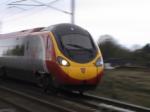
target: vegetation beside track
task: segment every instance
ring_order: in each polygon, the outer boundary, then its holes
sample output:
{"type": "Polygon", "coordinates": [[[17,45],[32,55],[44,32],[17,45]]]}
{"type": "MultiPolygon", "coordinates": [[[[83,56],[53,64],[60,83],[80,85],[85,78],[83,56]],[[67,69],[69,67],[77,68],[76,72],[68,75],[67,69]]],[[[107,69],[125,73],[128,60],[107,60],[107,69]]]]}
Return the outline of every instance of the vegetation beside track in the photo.
{"type": "Polygon", "coordinates": [[[106,97],[118,100],[135,104],[148,107],[150,108],[150,75],[150,71],[145,71],[136,69],[132,70],[126,69],[116,69],[112,70],[105,70],[104,75],[101,82],[95,91],[89,91],[91,92],[89,93],[93,92],[92,93],[97,95],[106,97]]]}

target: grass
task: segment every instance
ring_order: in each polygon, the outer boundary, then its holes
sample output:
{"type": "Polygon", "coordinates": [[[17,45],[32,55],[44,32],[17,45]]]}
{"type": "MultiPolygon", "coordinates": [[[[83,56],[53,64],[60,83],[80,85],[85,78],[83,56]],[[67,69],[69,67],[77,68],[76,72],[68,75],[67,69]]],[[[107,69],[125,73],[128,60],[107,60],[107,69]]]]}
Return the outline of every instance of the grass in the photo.
{"type": "Polygon", "coordinates": [[[95,91],[90,91],[90,93],[91,93],[102,96],[118,100],[135,104],[148,107],[150,108],[150,71],[133,70],[123,69],[117,69],[115,70],[106,70],[104,73],[104,75],[101,82],[95,91]]]}

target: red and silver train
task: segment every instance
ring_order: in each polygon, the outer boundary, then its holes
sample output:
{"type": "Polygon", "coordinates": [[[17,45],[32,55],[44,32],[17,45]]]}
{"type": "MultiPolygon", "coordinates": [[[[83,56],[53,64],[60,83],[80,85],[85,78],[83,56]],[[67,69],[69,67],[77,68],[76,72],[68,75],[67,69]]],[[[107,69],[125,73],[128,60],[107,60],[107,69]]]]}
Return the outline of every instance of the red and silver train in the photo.
{"type": "Polygon", "coordinates": [[[102,76],[103,72],[103,61],[101,53],[99,49],[92,39],[92,38],[88,31],[78,26],[71,24],[59,24],[48,27],[37,28],[6,34],[0,34],[0,75],[3,77],[8,76],[12,76],[16,78],[37,82],[41,87],[47,87],[51,85],[58,88],[64,88],[70,90],[74,90],[83,91],[95,88],[98,84],[102,76]]]}

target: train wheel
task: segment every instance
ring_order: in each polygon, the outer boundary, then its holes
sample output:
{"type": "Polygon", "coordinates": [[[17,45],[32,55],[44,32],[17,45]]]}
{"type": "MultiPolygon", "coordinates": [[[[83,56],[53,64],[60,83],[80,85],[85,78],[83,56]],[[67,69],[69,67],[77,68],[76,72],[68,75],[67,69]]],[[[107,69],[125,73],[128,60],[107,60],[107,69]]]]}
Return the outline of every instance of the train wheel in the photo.
{"type": "Polygon", "coordinates": [[[37,85],[41,88],[45,90],[43,91],[47,91],[48,88],[50,83],[50,79],[48,75],[46,74],[44,74],[36,73],[36,79],[37,85]]]}

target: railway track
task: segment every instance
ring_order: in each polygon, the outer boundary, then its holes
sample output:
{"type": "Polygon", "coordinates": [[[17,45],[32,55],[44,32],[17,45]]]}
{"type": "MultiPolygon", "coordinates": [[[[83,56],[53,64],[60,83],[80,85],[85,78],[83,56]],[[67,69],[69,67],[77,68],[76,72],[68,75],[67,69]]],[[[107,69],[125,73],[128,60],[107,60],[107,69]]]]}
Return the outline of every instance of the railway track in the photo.
{"type": "Polygon", "coordinates": [[[1,94],[5,94],[5,98],[4,95],[2,98],[0,95],[0,99],[10,104],[17,109],[18,109],[25,112],[49,112],[50,110],[53,111],[70,112],[74,112],[74,110],[67,108],[66,108],[63,106],[56,104],[53,102],[49,102],[47,101],[33,96],[20,91],[12,90],[14,89],[7,88],[3,86],[0,86],[1,94]]]}
{"type": "Polygon", "coordinates": [[[94,103],[98,104],[97,107],[98,105],[100,110],[100,107],[103,111],[103,109],[106,110],[118,111],[118,112],[122,111],[120,112],[150,112],[150,108],[147,108],[145,107],[132,104],[119,101],[103,97],[91,95],[92,94],[85,94],[84,97],[87,101],[88,100],[91,105],[93,104],[95,105],[94,103]]]}
{"type": "Polygon", "coordinates": [[[48,111],[57,112],[82,112],[84,111],[88,112],[92,112],[96,110],[94,110],[89,108],[89,109],[83,106],[79,105],[76,104],[70,101],[65,101],[65,99],[62,103],[62,99],[59,99],[59,100],[56,98],[50,100],[50,98],[44,99],[46,98],[40,98],[37,96],[32,95],[28,93],[19,91],[20,90],[14,90],[11,88],[3,86],[0,86],[0,94],[5,94],[5,96],[0,96],[0,100],[2,100],[7,103],[12,105],[15,110],[20,110],[18,111],[12,111],[15,112],[50,112],[48,111]],[[75,108],[71,108],[70,104],[76,106],[75,108]],[[56,99],[55,101],[53,100],[56,99]],[[68,106],[65,106],[66,105],[68,106]]]}
{"type": "Polygon", "coordinates": [[[80,103],[91,107],[92,108],[94,108],[98,111],[96,112],[150,112],[150,108],[145,107],[132,104],[119,101],[103,97],[92,95],[93,94],[83,93],[85,94],[81,96],[77,93],[64,93],[68,95],[66,96],[70,98],[70,99],[80,103]],[[80,99],[80,101],[79,101],[75,99],[80,99]]]}
{"type": "MultiPolygon", "coordinates": [[[[47,94],[44,93],[40,91],[39,90],[37,87],[34,87],[29,84],[22,84],[18,85],[18,83],[15,84],[4,84],[0,85],[0,90],[5,90],[3,91],[10,93],[7,95],[12,97],[10,98],[6,96],[6,99],[4,99],[10,102],[8,103],[14,103],[15,106],[19,106],[18,105],[21,107],[17,107],[20,109],[25,111],[22,112],[46,112],[45,108],[47,108],[47,111],[52,110],[50,111],[73,112],[84,112],[82,111],[91,112],[150,112],[150,108],[146,108],[144,107],[126,103],[110,99],[102,97],[96,96],[86,93],[83,95],[77,94],[79,93],[62,92],[58,94],[52,94],[48,92],[47,94]],[[25,105],[24,103],[23,104],[19,103],[16,102],[16,99],[10,99],[13,97],[10,95],[17,95],[17,97],[19,96],[24,99],[20,99],[21,100],[27,99],[30,105],[26,105],[27,104],[28,104],[27,101],[25,101],[25,105]],[[39,107],[44,109],[44,111],[41,109],[34,110],[36,109],[36,107],[39,107]],[[34,104],[30,104],[30,102],[34,102],[34,104]],[[15,86],[13,87],[12,85],[13,85],[15,86]],[[23,106],[21,106],[20,105],[24,105],[23,106]],[[26,108],[27,106],[27,110],[26,108]]],[[[0,98],[1,100],[1,96],[0,98]]]]}

